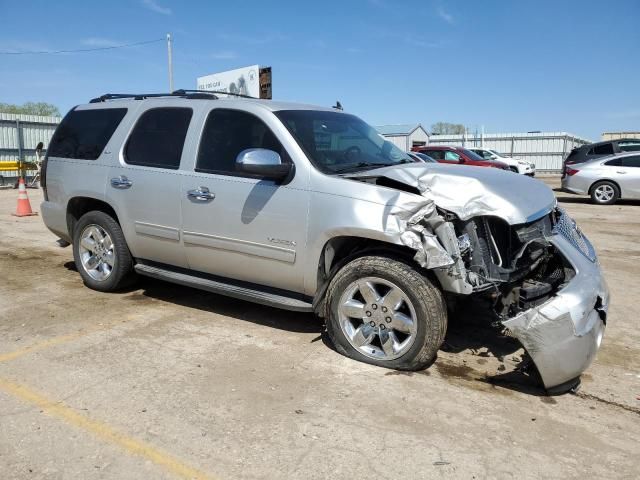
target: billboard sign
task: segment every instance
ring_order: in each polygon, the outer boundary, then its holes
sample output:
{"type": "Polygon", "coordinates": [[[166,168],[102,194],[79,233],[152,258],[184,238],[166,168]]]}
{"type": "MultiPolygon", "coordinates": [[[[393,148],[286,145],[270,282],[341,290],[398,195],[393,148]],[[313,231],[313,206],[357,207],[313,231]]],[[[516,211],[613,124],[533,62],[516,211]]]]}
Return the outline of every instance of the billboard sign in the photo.
{"type": "Polygon", "coordinates": [[[256,98],[260,98],[260,69],[259,65],[254,65],[246,67],[219,73],[217,73],[197,78],[197,90],[203,90],[221,92],[227,92],[246,95],[256,98]]]}

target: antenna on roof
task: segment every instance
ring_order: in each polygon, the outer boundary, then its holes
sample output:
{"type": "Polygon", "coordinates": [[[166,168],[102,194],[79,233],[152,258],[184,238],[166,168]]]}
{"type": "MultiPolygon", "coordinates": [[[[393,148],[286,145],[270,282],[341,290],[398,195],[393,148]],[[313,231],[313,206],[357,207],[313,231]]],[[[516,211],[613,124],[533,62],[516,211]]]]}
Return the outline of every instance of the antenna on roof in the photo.
{"type": "Polygon", "coordinates": [[[336,101],[336,106],[335,104],[332,108],[343,111],[342,103],[341,105],[340,101],[336,101]]]}

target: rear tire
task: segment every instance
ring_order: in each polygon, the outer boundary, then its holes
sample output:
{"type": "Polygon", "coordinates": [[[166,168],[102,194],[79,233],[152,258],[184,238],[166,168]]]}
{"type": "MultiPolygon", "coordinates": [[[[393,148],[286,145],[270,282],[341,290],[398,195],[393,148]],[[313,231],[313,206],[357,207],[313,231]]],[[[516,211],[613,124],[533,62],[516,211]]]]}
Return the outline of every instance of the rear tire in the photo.
{"type": "Polygon", "coordinates": [[[610,205],[615,203],[620,197],[620,191],[617,185],[610,181],[599,181],[592,186],[590,194],[593,203],[601,205],[610,205]]]}
{"type": "Polygon", "coordinates": [[[378,256],[368,256],[355,259],[343,267],[332,280],[327,290],[327,332],[337,351],[355,360],[379,366],[400,370],[421,370],[431,364],[444,340],[447,327],[447,309],[442,293],[428,278],[417,271],[413,266],[402,260],[378,256]]]}
{"type": "Polygon", "coordinates": [[[85,285],[92,289],[104,292],[110,292],[119,290],[131,284],[135,277],[133,270],[133,260],[120,226],[111,216],[101,211],[90,211],[82,216],[75,225],[73,236],[73,251],[76,267],[82,278],[85,285]]]}

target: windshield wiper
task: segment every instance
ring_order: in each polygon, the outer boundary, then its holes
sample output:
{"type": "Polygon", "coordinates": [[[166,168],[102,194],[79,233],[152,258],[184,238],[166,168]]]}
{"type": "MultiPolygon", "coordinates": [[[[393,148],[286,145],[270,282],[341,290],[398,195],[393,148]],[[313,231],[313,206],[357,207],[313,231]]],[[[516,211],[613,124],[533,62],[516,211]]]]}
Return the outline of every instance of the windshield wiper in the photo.
{"type": "Polygon", "coordinates": [[[332,172],[336,174],[352,172],[356,171],[360,169],[371,168],[379,168],[398,165],[406,163],[411,163],[404,159],[399,162],[395,163],[381,163],[365,162],[361,162],[337,169],[332,172]]]}

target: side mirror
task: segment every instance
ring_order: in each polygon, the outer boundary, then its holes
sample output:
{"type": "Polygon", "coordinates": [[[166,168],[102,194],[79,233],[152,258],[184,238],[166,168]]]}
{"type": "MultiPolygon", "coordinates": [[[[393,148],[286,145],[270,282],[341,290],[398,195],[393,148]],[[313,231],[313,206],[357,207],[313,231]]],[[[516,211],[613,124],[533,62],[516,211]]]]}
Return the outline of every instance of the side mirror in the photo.
{"type": "Polygon", "coordinates": [[[495,160],[499,157],[497,155],[493,154],[489,157],[491,160],[495,160]]]}
{"type": "Polygon", "coordinates": [[[261,176],[267,178],[277,180],[281,180],[289,176],[293,168],[293,164],[284,164],[281,160],[280,155],[274,151],[266,149],[256,148],[244,150],[237,155],[236,162],[236,170],[244,173],[261,176]]]}
{"type": "Polygon", "coordinates": [[[466,162],[465,158],[461,157],[459,157],[458,163],[464,163],[466,162]]]}

